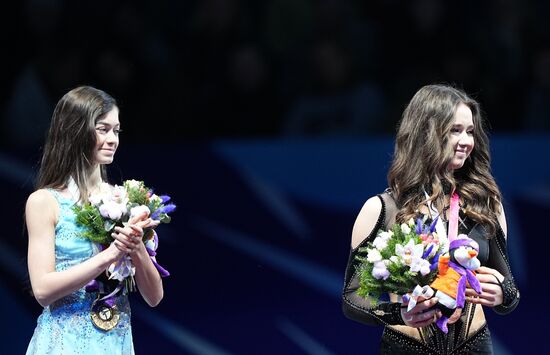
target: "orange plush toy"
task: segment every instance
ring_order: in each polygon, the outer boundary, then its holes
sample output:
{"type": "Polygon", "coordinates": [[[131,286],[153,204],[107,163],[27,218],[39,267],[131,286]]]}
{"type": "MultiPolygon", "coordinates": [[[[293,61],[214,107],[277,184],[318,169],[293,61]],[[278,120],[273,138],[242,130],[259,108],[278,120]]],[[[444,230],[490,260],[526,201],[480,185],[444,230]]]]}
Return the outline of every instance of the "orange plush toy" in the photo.
{"type": "Polygon", "coordinates": [[[474,271],[480,267],[480,262],[477,257],[479,250],[479,246],[477,242],[462,233],[454,240],[450,243],[449,252],[439,257],[438,268],[439,272],[435,280],[428,286],[421,287],[417,286],[413,292],[413,298],[416,298],[412,305],[409,303],[409,308],[418,302],[420,297],[423,299],[428,299],[434,296],[438,298],[438,304],[435,306],[440,309],[442,313],[442,317],[437,320],[436,324],[444,333],[448,332],[447,324],[450,317],[459,317],[464,306],[466,285],[472,287],[477,293],[481,293],[481,287],[475,275],[474,271]]]}

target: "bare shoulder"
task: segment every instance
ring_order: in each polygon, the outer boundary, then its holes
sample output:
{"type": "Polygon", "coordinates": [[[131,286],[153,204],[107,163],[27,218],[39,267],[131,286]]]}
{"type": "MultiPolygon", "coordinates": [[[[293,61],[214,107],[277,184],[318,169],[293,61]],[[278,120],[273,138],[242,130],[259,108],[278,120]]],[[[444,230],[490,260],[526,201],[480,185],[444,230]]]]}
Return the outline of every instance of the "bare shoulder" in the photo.
{"type": "Polygon", "coordinates": [[[28,223],[32,220],[37,219],[42,220],[47,218],[53,221],[57,220],[58,205],[56,200],[52,193],[44,189],[40,189],[30,194],[27,200],[25,210],[27,222],[28,223]]]}
{"type": "Polygon", "coordinates": [[[378,196],[373,196],[367,200],[364,204],[357,217],[353,228],[352,237],[352,242],[351,244],[352,248],[355,248],[361,244],[370,234],[375,227],[380,215],[382,208],[382,202],[378,196]]]}
{"type": "Polygon", "coordinates": [[[39,189],[30,194],[27,200],[27,208],[41,208],[54,207],[57,203],[54,196],[48,191],[44,189],[39,189]]]}

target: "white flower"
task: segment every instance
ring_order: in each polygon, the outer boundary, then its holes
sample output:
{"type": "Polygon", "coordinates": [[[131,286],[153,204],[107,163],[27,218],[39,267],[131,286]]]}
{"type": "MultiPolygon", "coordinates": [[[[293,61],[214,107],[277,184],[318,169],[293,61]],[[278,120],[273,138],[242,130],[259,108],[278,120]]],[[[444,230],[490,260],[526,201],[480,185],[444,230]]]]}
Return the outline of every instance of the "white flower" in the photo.
{"type": "Polygon", "coordinates": [[[111,200],[117,203],[126,205],[128,202],[128,194],[124,186],[120,186],[116,185],[112,188],[111,195],[111,200]]]}
{"type": "Polygon", "coordinates": [[[96,206],[100,204],[102,200],[102,196],[99,194],[94,194],[89,196],[89,201],[92,205],[96,206]]]}
{"type": "Polygon", "coordinates": [[[423,252],[424,248],[422,244],[415,244],[412,239],[404,246],[400,245],[402,244],[397,244],[395,250],[395,254],[401,258],[403,264],[410,266],[415,260],[422,257],[423,252]]]}
{"type": "Polygon", "coordinates": [[[110,274],[109,279],[115,279],[119,281],[122,281],[129,276],[135,276],[135,268],[132,263],[130,258],[127,254],[126,256],[113,263],[109,266],[108,271],[110,274]]]}
{"type": "Polygon", "coordinates": [[[387,247],[388,241],[387,243],[387,239],[385,239],[380,236],[377,236],[372,243],[378,250],[382,250],[387,247]]]}
{"type": "Polygon", "coordinates": [[[386,240],[389,240],[393,235],[393,231],[389,230],[391,231],[383,231],[379,232],[378,236],[386,240]]]}
{"type": "Polygon", "coordinates": [[[89,200],[92,205],[97,206],[102,202],[104,203],[110,200],[111,200],[111,192],[112,188],[108,183],[102,182],[99,187],[99,191],[91,195],[90,194],[89,200]]]}
{"type": "Polygon", "coordinates": [[[139,188],[141,186],[141,182],[136,180],[132,180],[134,179],[130,180],[126,180],[125,182],[128,186],[130,188],[139,188]]]}
{"type": "Polygon", "coordinates": [[[374,267],[372,271],[373,278],[386,280],[389,276],[390,274],[386,266],[385,261],[386,260],[381,260],[383,261],[378,261],[374,263],[374,267]]]}
{"type": "Polygon", "coordinates": [[[414,219],[412,218],[410,218],[408,222],[408,224],[411,228],[416,226],[416,223],[414,219]]]}
{"type": "Polygon", "coordinates": [[[426,260],[422,258],[414,258],[410,266],[410,271],[415,272],[419,272],[424,276],[430,273],[430,263],[426,260]]]}
{"type": "Polygon", "coordinates": [[[379,251],[380,250],[374,249],[368,249],[367,252],[367,261],[371,263],[374,263],[382,260],[382,256],[379,251]]]}
{"type": "Polygon", "coordinates": [[[126,205],[122,204],[119,204],[113,201],[108,201],[100,206],[99,209],[100,213],[104,218],[108,218],[112,220],[119,220],[122,216],[124,214],[127,212],[126,205]]]}
{"type": "Polygon", "coordinates": [[[394,255],[389,258],[389,259],[392,263],[397,264],[401,263],[400,262],[400,261],[399,257],[398,257],[394,255]]]}
{"type": "Polygon", "coordinates": [[[150,197],[150,202],[155,203],[155,202],[159,203],[163,201],[162,200],[158,195],[154,194],[153,193],[150,197]]]}
{"type": "Polygon", "coordinates": [[[405,223],[401,224],[401,230],[405,235],[410,233],[411,232],[411,228],[406,224],[405,223]]]}
{"type": "Polygon", "coordinates": [[[147,216],[149,216],[150,212],[149,208],[147,206],[143,205],[141,205],[131,208],[130,213],[130,218],[142,214],[143,212],[147,212],[147,216]]]}

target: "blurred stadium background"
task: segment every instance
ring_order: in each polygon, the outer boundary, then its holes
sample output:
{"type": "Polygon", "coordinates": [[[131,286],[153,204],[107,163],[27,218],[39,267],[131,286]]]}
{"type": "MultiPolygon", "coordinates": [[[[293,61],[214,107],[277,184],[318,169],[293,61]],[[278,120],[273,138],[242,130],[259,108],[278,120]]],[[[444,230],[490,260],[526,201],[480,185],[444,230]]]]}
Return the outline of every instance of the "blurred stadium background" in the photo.
{"type": "Polygon", "coordinates": [[[506,318],[487,312],[497,354],[542,353],[550,349],[544,340],[549,312],[544,305],[546,253],[546,220],[550,213],[550,28],[546,20],[550,7],[545,1],[494,0],[453,3],[434,0],[397,1],[311,0],[94,1],[32,0],[9,4],[0,14],[3,60],[0,90],[0,180],[4,226],[0,239],[0,308],[6,322],[0,334],[3,354],[24,353],[41,309],[29,293],[26,265],[26,237],[23,226],[24,203],[32,188],[45,134],[55,103],[66,92],[79,84],[93,85],[110,93],[119,100],[123,130],[119,152],[109,172],[114,183],[130,178],[142,179],[159,192],[170,194],[179,207],[171,224],[159,227],[161,241],[159,259],[173,275],[165,280],[165,299],[156,309],[148,309],[137,295],[132,296],[134,340],[137,354],[375,354],[382,329],[354,323],[341,315],[340,297],[353,222],[365,199],[386,188],[385,175],[391,159],[395,126],[406,103],[420,86],[436,82],[454,83],[480,100],[490,124],[494,173],[504,195],[509,227],[509,253],[523,299],[517,310],[506,318]]]}

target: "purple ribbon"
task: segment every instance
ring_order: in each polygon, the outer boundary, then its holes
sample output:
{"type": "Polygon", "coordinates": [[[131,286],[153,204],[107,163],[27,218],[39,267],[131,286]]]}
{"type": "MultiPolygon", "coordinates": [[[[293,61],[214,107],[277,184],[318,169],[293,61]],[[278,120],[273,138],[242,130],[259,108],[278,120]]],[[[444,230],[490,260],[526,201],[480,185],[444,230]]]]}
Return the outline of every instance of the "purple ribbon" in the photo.
{"type": "Polygon", "coordinates": [[[156,256],[156,251],[153,250],[148,247],[146,247],[146,249],[150,257],[153,264],[157,269],[158,270],[161,277],[163,277],[170,276],[170,275],[169,271],[165,269],[160,265],[159,265],[153,257],[156,256]]]}
{"type": "MultiPolygon", "coordinates": [[[[115,303],[117,298],[116,295],[120,290],[122,287],[122,282],[120,282],[114,291],[107,295],[101,298],[100,301],[104,301],[102,302],[112,308],[115,303]]],[[[99,292],[99,283],[98,281],[94,279],[89,282],[85,287],[86,292],[99,292]]]]}
{"type": "Polygon", "coordinates": [[[461,277],[458,283],[457,296],[456,300],[458,308],[464,308],[465,297],[466,279],[470,285],[477,293],[481,293],[481,287],[479,282],[472,271],[461,266],[449,260],[449,266],[458,273],[461,277]]]}

